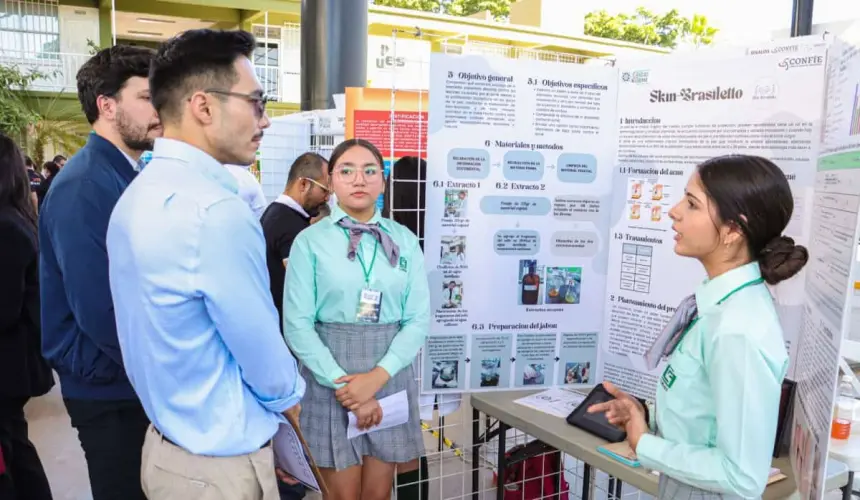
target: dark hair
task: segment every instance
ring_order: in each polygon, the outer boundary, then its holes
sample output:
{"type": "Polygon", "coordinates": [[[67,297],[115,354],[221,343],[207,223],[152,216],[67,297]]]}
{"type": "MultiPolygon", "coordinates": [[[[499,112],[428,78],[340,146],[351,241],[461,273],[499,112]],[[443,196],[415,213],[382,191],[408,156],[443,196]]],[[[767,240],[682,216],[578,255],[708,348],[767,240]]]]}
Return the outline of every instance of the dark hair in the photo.
{"type": "Polygon", "coordinates": [[[153,105],[162,121],[176,120],[181,113],[182,103],[195,92],[213,88],[229,91],[239,78],[233,65],[239,57],[251,57],[256,45],[253,35],[244,31],[228,31],[205,29],[195,29],[186,31],[164,42],[157,51],[149,77],[153,105]]]}
{"type": "Polygon", "coordinates": [[[308,178],[318,180],[322,173],[322,167],[327,161],[324,157],[316,153],[308,152],[299,156],[292,164],[289,171],[287,183],[288,187],[293,185],[294,183],[303,178],[308,178]]]}
{"type": "Polygon", "coordinates": [[[45,162],[43,166],[43,169],[48,171],[50,175],[50,177],[52,177],[58,173],[60,169],[59,165],[54,161],[48,161],[50,162],[45,162]]]}
{"type": "Polygon", "coordinates": [[[738,227],[744,235],[752,258],[758,260],[762,276],[768,284],[776,284],[797,274],[809,259],[806,247],[795,245],[793,238],[781,235],[792,217],[794,202],[790,188],[784,174],[773,162],[761,157],[742,155],[730,155],[711,159],[698,166],[698,172],[705,191],[715,205],[718,216],[723,223],[732,224],[738,227]]]}
{"type": "Polygon", "coordinates": [[[101,50],[84,63],[78,71],[76,76],[78,97],[85,115],[89,123],[92,124],[100,117],[97,103],[98,96],[117,97],[129,79],[133,77],[147,78],[154,53],[153,49],[126,45],[118,45],[101,50]]]}
{"type": "Polygon", "coordinates": [[[56,155],[52,160],[53,162],[58,163],[62,161],[66,161],[67,159],[65,156],[61,155],[56,155]]]}
{"type": "Polygon", "coordinates": [[[0,208],[11,207],[21,218],[30,223],[35,234],[37,226],[37,218],[31,195],[30,184],[22,153],[15,142],[4,133],[0,132],[0,208]]]}
{"type": "Polygon", "coordinates": [[[35,164],[31,157],[30,157],[26,155],[24,157],[24,161],[25,167],[33,169],[35,169],[35,164]]]}
{"type": "Polygon", "coordinates": [[[381,153],[375,145],[364,139],[354,138],[345,140],[335,147],[330,157],[328,169],[330,175],[332,172],[334,167],[342,155],[343,156],[350,148],[358,146],[367,150],[375,157],[381,169],[384,165],[384,161],[381,153]]]}

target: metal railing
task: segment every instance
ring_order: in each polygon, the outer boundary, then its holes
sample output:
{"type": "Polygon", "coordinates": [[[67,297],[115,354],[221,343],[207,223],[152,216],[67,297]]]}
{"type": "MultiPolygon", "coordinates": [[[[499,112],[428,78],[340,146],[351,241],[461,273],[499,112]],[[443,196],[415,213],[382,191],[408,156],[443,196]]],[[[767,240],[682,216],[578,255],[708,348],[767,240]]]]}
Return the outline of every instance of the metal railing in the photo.
{"type": "Polygon", "coordinates": [[[442,43],[443,52],[448,53],[477,54],[493,56],[500,56],[512,59],[525,59],[578,64],[582,64],[587,58],[587,56],[541,49],[534,49],[494,43],[473,41],[466,41],[463,45],[442,43]]]}
{"type": "Polygon", "coordinates": [[[79,54],[52,52],[29,52],[0,49],[0,66],[15,67],[23,74],[38,72],[41,76],[28,85],[28,90],[62,92],[76,92],[76,75],[78,70],[91,56],[87,54],[79,54]]]}

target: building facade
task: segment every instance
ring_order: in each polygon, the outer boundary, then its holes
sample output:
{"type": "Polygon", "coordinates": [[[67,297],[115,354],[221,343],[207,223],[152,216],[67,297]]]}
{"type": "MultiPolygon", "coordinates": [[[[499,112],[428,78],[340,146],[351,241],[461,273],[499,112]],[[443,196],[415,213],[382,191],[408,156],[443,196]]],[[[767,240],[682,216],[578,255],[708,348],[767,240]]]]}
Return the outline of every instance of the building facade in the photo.
{"type": "MultiPolygon", "coordinates": [[[[267,92],[278,102],[272,107],[276,115],[296,111],[300,100],[300,0],[0,0],[0,64],[38,72],[44,76],[31,84],[30,90],[36,94],[59,94],[61,100],[74,101],[76,71],[96,49],[119,42],[156,47],[162,41],[182,31],[197,28],[244,29],[252,32],[259,40],[253,61],[267,92]]],[[[584,13],[571,12],[561,16],[557,13],[575,3],[568,0],[521,0],[514,5],[509,21],[497,22],[484,12],[468,18],[374,6],[369,6],[367,70],[368,86],[422,89],[427,88],[430,53],[436,52],[492,54],[512,58],[525,58],[576,63],[611,60],[618,57],[638,57],[666,53],[663,49],[582,35],[582,23],[558,24],[560,18],[584,18],[584,13]]]]}

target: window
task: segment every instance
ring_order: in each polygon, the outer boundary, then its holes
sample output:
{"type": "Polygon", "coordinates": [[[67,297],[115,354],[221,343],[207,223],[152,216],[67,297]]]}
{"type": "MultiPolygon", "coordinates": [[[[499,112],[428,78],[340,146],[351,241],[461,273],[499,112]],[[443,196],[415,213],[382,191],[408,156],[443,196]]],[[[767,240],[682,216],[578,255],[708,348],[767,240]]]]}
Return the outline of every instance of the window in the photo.
{"type": "Polygon", "coordinates": [[[33,1],[13,0],[0,0],[0,52],[7,56],[26,59],[59,59],[59,30],[58,3],[54,0],[33,1]]]}

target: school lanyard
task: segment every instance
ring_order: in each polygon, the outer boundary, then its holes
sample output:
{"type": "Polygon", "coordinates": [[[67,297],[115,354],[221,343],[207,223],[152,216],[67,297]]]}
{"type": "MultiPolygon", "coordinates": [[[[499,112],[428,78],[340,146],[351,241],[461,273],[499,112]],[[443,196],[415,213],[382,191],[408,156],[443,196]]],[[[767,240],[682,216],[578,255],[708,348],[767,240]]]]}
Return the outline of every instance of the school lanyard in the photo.
{"type": "MultiPolygon", "coordinates": [[[[717,305],[721,305],[733,295],[739,291],[748,287],[760,284],[764,282],[764,278],[757,278],[759,279],[752,280],[741,285],[732,290],[723,297],[717,302],[717,305]]],[[[686,335],[693,327],[697,323],[700,318],[697,311],[696,316],[684,330],[676,345],[675,349],[680,345],[686,335]]]]}
{"type": "MultiPolygon", "coordinates": [[[[369,268],[366,266],[361,254],[361,243],[360,239],[356,247],[356,255],[361,265],[364,276],[366,286],[369,286],[370,282],[370,275],[374,266],[377,254],[379,243],[378,239],[376,239],[373,253],[369,268]]],[[[345,229],[343,229],[344,233],[349,243],[350,237],[348,231],[345,229]]]]}

